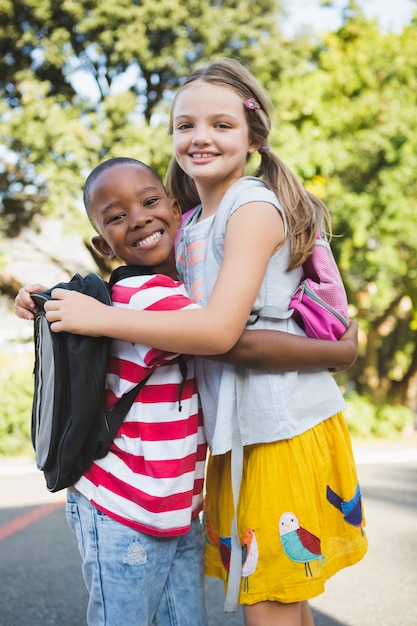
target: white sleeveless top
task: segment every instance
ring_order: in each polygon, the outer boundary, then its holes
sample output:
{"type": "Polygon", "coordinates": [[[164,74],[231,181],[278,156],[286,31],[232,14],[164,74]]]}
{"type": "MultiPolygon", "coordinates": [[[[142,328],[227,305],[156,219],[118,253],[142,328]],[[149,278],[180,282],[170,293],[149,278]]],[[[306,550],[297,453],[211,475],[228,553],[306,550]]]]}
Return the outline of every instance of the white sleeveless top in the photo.
{"type": "MultiPolygon", "coordinates": [[[[326,370],[293,371],[282,373],[262,372],[258,370],[245,369],[239,415],[240,428],[243,445],[276,441],[293,437],[304,432],[343,409],[345,403],[338,387],[331,374],[326,370]]],[[[225,195],[216,214],[197,223],[200,211],[196,211],[190,220],[183,228],[177,249],[177,263],[179,274],[193,300],[202,306],[207,303],[217,278],[222,255],[224,238],[229,217],[243,204],[254,201],[269,202],[275,206],[285,220],[282,208],[275,194],[267,188],[261,180],[253,177],[244,177],[232,186],[225,195]]],[[[212,454],[223,454],[232,448],[232,417],[237,411],[236,367],[196,357],[196,369],[197,383],[202,403],[206,437],[212,454]]],[[[302,277],[302,267],[286,273],[290,252],[288,238],[278,252],[271,257],[254,308],[260,308],[265,305],[273,305],[283,311],[283,319],[261,318],[248,329],[274,329],[305,336],[304,332],[288,315],[289,302],[302,277]]]]}

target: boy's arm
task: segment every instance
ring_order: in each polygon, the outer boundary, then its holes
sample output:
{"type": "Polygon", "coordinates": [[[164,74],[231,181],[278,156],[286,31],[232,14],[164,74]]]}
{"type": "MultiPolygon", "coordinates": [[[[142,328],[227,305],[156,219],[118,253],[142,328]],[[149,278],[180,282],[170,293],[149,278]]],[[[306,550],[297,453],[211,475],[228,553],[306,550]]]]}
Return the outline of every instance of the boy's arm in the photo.
{"type": "Polygon", "coordinates": [[[358,325],[353,321],[339,341],[313,339],[279,331],[267,330],[245,330],[236,345],[227,353],[210,358],[220,361],[260,370],[285,371],[305,369],[328,369],[334,371],[342,371],[348,369],[356,360],[358,348],[358,325]]]}

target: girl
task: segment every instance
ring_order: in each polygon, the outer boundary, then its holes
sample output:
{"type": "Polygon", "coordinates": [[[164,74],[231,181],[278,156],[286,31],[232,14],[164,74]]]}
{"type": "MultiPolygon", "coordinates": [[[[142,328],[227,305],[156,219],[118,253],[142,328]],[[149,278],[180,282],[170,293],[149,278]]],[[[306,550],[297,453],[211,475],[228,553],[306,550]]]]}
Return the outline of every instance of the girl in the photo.
{"type": "MultiPolygon", "coordinates": [[[[323,592],[325,581],[340,569],[361,560],[367,548],[359,487],[348,433],[341,411],[345,402],[328,370],[275,373],[246,370],[204,359],[197,359],[197,378],[203,406],[206,433],[211,451],[207,472],[206,531],[207,537],[206,572],[222,579],[228,588],[227,610],[233,609],[234,592],[244,606],[245,626],[310,626],[313,621],[307,600],[323,592]]],[[[176,156],[167,180],[170,191],[178,194],[184,210],[198,202],[200,206],[184,229],[177,253],[180,274],[194,300],[206,308],[196,310],[161,312],[112,309],[77,293],[55,290],[46,315],[54,330],[109,336],[180,353],[212,355],[226,352],[237,342],[252,310],[270,304],[285,311],[302,275],[302,263],[312,251],[317,231],[329,214],[322,203],[306,191],[281,160],[268,148],[269,102],[258,83],[240,64],[226,59],[191,74],[179,90],[173,103],[171,125],[176,156]],[[262,155],[256,178],[243,176],[249,157],[258,150],[262,155]]],[[[254,328],[276,329],[299,335],[304,334],[285,313],[282,320],[259,318],[254,328]]]]}

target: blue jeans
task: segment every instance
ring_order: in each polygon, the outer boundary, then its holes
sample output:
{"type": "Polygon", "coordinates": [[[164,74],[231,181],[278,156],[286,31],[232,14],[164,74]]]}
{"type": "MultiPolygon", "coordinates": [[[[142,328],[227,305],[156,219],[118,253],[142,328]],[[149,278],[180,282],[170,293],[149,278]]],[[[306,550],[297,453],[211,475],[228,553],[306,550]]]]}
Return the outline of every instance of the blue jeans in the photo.
{"type": "Polygon", "coordinates": [[[209,626],[205,606],[203,544],[200,520],[194,519],[189,534],[173,537],[156,537],[136,531],[113,520],[98,510],[77,490],[70,488],[67,492],[66,518],[71,530],[75,533],[82,558],[82,570],[85,583],[89,592],[87,619],[89,626],[209,626]]]}

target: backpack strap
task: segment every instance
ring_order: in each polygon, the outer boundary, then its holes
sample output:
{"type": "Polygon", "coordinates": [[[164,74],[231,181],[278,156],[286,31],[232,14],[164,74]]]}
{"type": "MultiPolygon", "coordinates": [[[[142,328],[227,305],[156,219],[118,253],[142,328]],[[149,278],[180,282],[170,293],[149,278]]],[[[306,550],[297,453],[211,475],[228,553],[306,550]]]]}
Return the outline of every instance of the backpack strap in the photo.
{"type": "Polygon", "coordinates": [[[109,441],[113,441],[125,417],[132,406],[137,396],[149,379],[153,372],[153,370],[132,389],[121,397],[110,410],[105,410],[105,415],[109,436],[109,441]]]}
{"type": "Polygon", "coordinates": [[[241,436],[240,425],[240,409],[244,384],[244,368],[236,367],[236,397],[237,411],[232,414],[232,437],[231,460],[231,481],[234,510],[231,533],[231,553],[227,591],[224,606],[224,612],[236,612],[240,588],[242,567],[242,549],[238,532],[237,523],[237,514],[243,470],[243,453],[244,449],[241,436]]]}
{"type": "Polygon", "coordinates": [[[179,355],[178,360],[178,364],[182,375],[182,379],[179,390],[178,405],[178,409],[180,413],[182,409],[181,399],[182,401],[182,393],[184,389],[187,379],[188,367],[185,359],[183,355],[179,355]]]}
{"type": "MultiPolygon", "coordinates": [[[[105,410],[105,416],[108,429],[109,441],[112,441],[115,437],[125,417],[129,411],[141,389],[146,385],[154,370],[153,370],[127,393],[122,396],[114,405],[110,410],[105,410]]],[[[178,410],[181,411],[182,409],[181,401],[182,397],[182,393],[186,382],[188,369],[186,361],[182,355],[179,355],[178,362],[179,368],[182,375],[182,381],[180,385],[178,403],[178,410]]]]}

